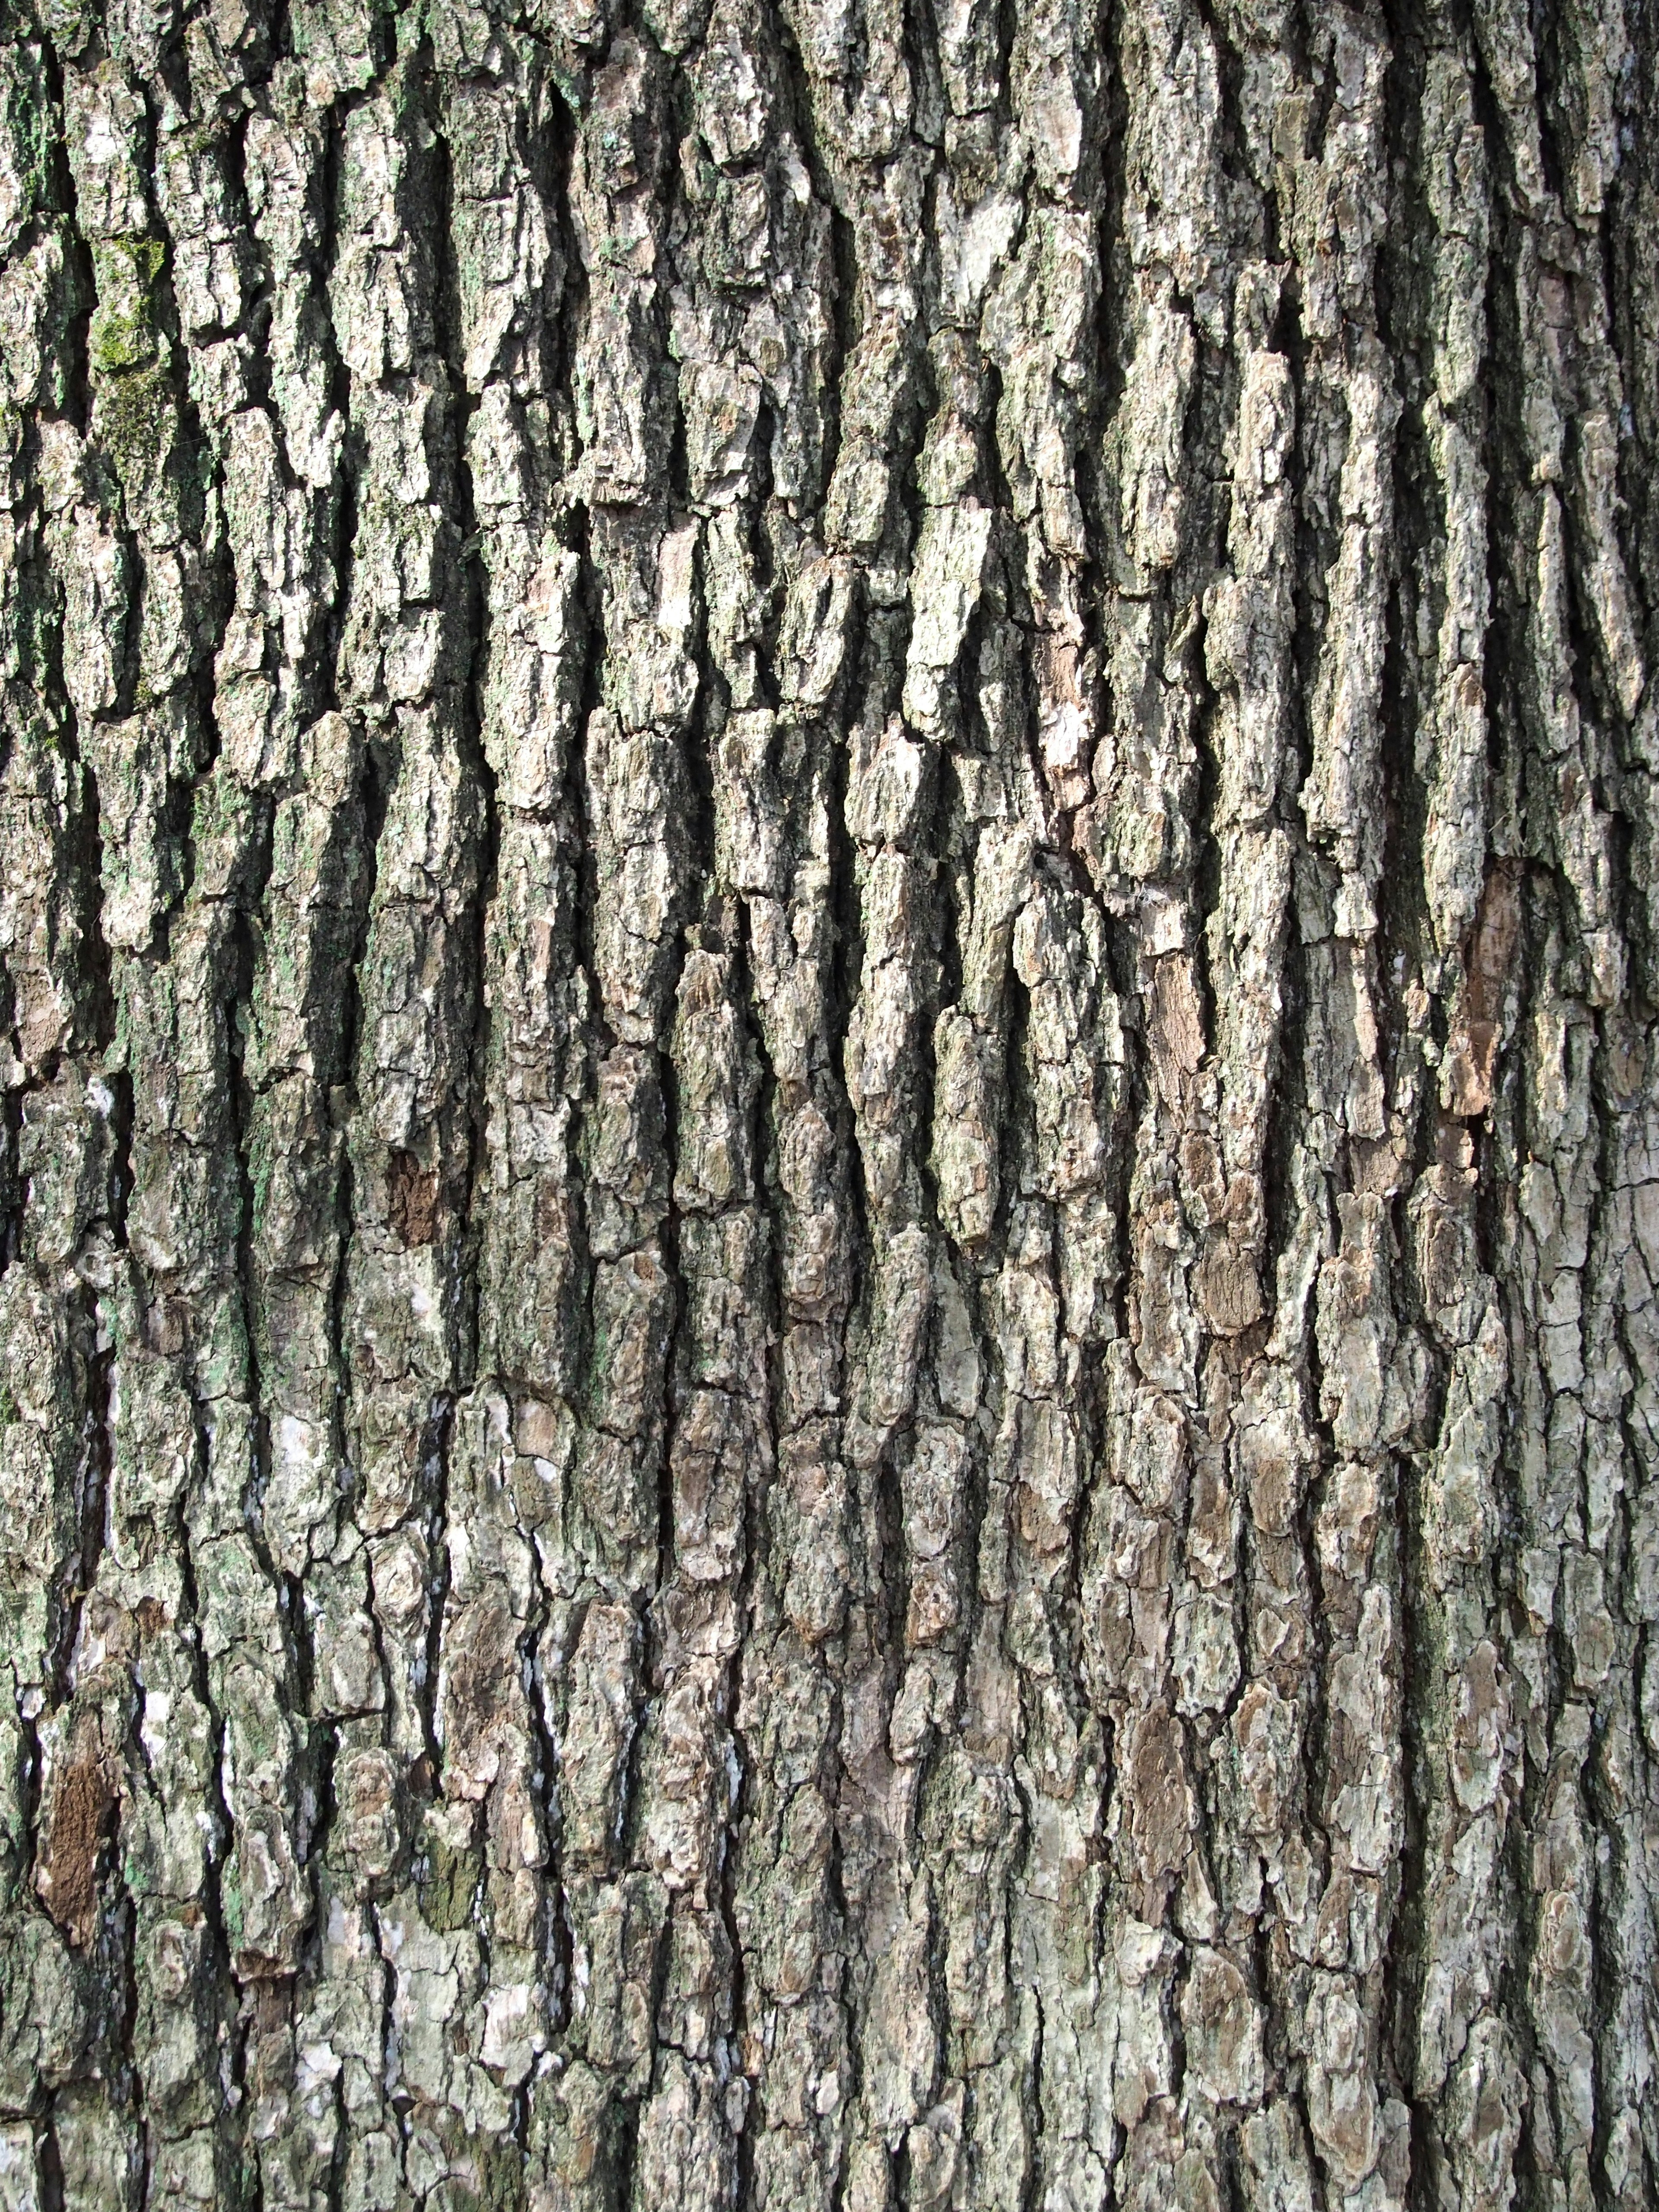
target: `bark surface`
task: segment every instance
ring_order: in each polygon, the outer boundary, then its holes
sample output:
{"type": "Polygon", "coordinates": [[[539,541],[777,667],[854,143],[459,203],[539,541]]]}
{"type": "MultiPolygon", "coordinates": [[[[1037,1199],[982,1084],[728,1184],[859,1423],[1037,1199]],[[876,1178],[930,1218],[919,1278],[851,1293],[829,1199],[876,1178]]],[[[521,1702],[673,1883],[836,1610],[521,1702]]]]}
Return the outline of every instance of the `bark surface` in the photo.
{"type": "Polygon", "coordinates": [[[1650,0],[6,0],[0,85],[0,2208],[319,2212],[1079,2212],[1093,2208],[1582,2212],[1659,2201],[1659,25],[1650,0]]]}

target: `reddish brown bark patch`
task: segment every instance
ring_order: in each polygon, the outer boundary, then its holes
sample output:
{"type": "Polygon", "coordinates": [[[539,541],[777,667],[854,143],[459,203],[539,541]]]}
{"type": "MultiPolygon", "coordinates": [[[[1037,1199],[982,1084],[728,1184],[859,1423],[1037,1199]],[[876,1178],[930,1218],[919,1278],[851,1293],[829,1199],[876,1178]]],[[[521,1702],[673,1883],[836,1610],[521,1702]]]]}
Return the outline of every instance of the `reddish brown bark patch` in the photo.
{"type": "Polygon", "coordinates": [[[434,1170],[422,1169],[411,1153],[402,1150],[392,1152],[387,1179],[389,1218],[392,1227],[406,1247],[424,1246],[434,1239],[438,1202],[438,1177],[434,1170]]]}
{"type": "Polygon", "coordinates": [[[1461,1020],[1455,1018],[1448,1043],[1447,1105],[1454,1118],[1472,1119],[1490,1109],[1501,1030],[1504,994],[1519,937],[1520,921],[1519,883],[1514,866],[1500,860],[1493,865],[1486,880],[1468,951],[1461,1020]]]}
{"type": "Polygon", "coordinates": [[[50,1825],[41,1855],[37,1886],[49,1912],[75,1948],[83,1947],[92,1937],[97,1920],[97,1863],[114,1799],[100,1764],[83,1758],[65,1770],[52,1796],[50,1825]]]}

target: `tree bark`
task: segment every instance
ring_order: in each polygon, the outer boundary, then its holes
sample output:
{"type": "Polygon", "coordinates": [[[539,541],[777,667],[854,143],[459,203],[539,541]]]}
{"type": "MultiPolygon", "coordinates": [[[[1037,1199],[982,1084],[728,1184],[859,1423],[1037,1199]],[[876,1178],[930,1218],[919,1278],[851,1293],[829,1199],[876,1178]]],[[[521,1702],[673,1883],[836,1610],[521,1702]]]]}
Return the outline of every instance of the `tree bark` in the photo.
{"type": "Polygon", "coordinates": [[[1658,710],[1644,675],[1659,605],[1659,25],[1650,0],[6,0],[0,56],[0,2208],[489,2212],[1135,2208],[1570,2212],[1659,2202],[1659,1662],[1658,710]]]}

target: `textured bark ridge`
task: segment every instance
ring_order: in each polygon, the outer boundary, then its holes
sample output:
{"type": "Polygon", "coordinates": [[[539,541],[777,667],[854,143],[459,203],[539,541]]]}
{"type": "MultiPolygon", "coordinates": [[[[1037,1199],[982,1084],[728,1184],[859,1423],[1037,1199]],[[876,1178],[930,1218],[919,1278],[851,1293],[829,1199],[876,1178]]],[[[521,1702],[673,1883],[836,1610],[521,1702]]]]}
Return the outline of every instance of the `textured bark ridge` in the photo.
{"type": "Polygon", "coordinates": [[[1571,2212],[1659,2201],[1659,1342],[1658,856],[1659,27],[1650,0],[5,0],[0,94],[0,2208],[39,2209],[1145,2212],[1571,2212]]]}

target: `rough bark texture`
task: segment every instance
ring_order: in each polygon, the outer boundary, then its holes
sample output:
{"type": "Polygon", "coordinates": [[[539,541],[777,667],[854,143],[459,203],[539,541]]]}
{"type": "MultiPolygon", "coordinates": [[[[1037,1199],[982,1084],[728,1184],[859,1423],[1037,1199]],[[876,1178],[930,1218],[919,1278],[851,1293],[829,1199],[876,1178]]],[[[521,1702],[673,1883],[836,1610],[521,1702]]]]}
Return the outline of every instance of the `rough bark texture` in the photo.
{"type": "Polygon", "coordinates": [[[1659,1325],[1658,857],[1659,32],[1650,0],[42,0],[7,9],[0,60],[0,2206],[577,2211],[1600,2207],[1659,2201],[1659,1325]]]}

